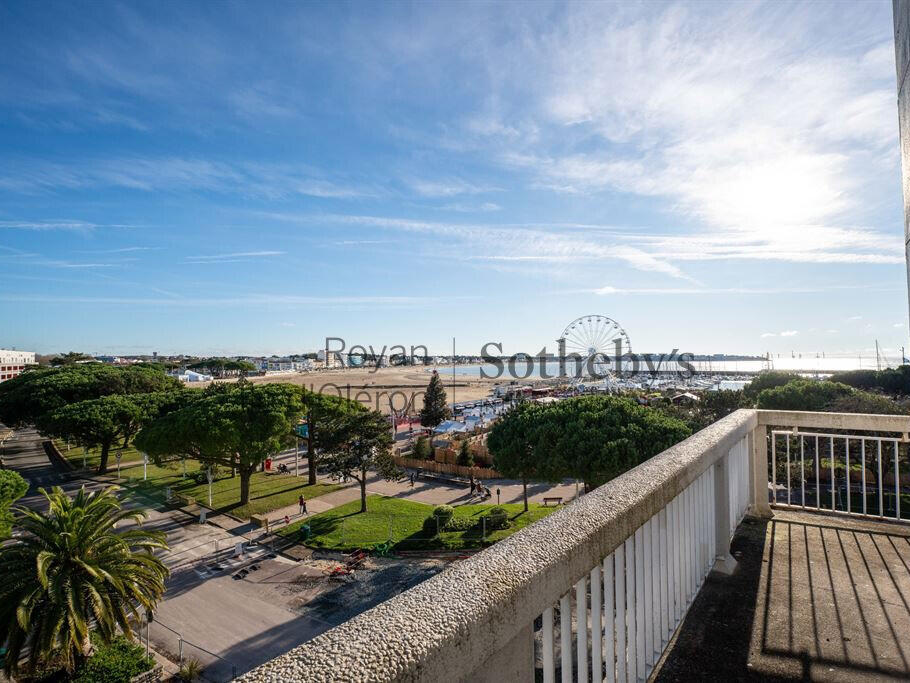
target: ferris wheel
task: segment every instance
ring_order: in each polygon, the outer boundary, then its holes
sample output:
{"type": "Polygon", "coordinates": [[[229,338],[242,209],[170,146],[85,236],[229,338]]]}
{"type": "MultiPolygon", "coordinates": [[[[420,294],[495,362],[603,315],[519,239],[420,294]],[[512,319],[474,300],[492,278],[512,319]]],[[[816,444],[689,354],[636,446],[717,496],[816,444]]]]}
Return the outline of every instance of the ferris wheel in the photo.
{"type": "Polygon", "coordinates": [[[615,321],[603,315],[585,315],[571,322],[565,329],[560,340],[566,354],[578,354],[585,362],[585,368],[591,370],[590,374],[602,377],[606,377],[620,369],[620,359],[631,352],[631,347],[627,332],[615,321]]]}

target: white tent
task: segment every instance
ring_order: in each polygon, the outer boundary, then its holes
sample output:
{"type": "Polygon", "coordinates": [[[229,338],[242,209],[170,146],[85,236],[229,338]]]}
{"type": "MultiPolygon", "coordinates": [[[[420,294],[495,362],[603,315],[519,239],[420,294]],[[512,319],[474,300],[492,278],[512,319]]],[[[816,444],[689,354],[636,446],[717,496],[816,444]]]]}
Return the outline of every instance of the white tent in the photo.
{"type": "Polygon", "coordinates": [[[434,429],[434,433],[440,434],[447,433],[464,432],[468,430],[468,426],[462,422],[448,420],[441,423],[434,429]]]}

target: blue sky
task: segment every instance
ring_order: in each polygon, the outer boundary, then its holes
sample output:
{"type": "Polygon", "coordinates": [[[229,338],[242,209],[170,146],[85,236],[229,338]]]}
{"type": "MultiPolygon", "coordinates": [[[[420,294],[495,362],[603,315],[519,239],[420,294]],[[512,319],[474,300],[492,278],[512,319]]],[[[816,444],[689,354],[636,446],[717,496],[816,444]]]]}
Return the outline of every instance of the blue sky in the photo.
{"type": "Polygon", "coordinates": [[[903,259],[900,170],[890,3],[713,4],[379,3],[136,3],[130,4],[5,2],[0,9],[0,344],[45,352],[280,353],[316,349],[328,335],[373,346],[422,344],[443,353],[457,336],[459,350],[476,353],[484,341],[502,341],[505,351],[537,351],[577,316],[598,312],[620,321],[637,351],[867,353],[876,337],[894,357],[907,336],[907,288],[903,259]]]}

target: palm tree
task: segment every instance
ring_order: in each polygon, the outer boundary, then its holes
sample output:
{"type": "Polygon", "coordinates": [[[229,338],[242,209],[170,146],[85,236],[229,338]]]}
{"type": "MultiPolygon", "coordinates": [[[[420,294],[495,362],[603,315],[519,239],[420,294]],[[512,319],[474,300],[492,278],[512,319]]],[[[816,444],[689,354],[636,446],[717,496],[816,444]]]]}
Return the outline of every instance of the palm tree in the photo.
{"type": "Polygon", "coordinates": [[[83,487],[72,498],[57,486],[50,492],[39,489],[50,503],[46,515],[23,507],[15,509],[21,516],[16,526],[24,533],[17,541],[0,549],[0,643],[8,648],[4,667],[8,675],[15,673],[22,658],[27,658],[29,670],[51,663],[62,665],[70,674],[84,661],[90,650],[90,632],[94,631],[102,642],[108,643],[121,632],[132,638],[129,617],[139,620],[139,608],[152,609],[163,593],[168,571],[160,559],[152,554],[154,550],[167,548],[163,532],[139,528],[146,515],[143,511],[122,509],[113,487],[88,494],[83,487]],[[138,526],[117,530],[114,526],[123,521],[133,521],[138,526]]]}

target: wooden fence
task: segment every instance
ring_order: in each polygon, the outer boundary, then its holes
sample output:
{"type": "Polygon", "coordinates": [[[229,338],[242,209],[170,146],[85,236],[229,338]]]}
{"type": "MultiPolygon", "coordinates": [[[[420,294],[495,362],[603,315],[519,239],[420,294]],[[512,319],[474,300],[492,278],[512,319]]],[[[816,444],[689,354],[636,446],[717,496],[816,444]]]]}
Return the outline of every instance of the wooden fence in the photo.
{"type": "Polygon", "coordinates": [[[400,467],[419,469],[431,472],[452,474],[469,479],[472,473],[475,479],[489,479],[502,478],[502,475],[494,469],[485,467],[470,467],[447,463],[437,462],[430,460],[421,460],[404,457],[395,457],[394,460],[400,467]]]}

